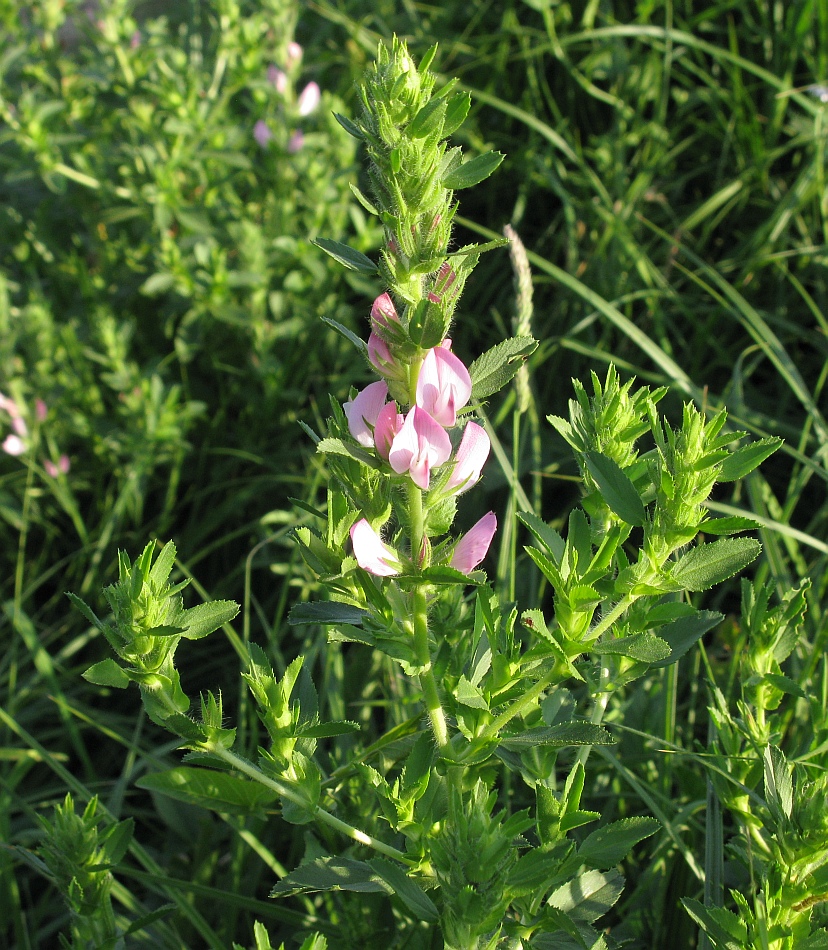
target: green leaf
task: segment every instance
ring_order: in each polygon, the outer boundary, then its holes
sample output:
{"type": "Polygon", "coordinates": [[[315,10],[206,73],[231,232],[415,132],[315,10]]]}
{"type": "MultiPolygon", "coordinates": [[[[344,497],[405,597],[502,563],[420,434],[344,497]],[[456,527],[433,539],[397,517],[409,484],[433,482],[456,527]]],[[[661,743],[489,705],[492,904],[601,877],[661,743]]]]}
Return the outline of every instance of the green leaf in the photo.
{"type": "Polygon", "coordinates": [[[103,630],[104,626],[91,609],[84,601],[72,592],[66,592],[67,597],[75,608],[94,626],[99,630],[103,630]]]}
{"type": "Polygon", "coordinates": [[[461,675],[458,684],[455,694],[457,701],[466,706],[484,710],[488,710],[488,704],[480,690],[469,681],[465,675],[461,675]]]}
{"type": "Polygon", "coordinates": [[[602,655],[620,655],[642,662],[653,664],[665,659],[671,655],[671,648],[663,639],[649,632],[645,632],[631,636],[597,642],[592,644],[589,649],[591,653],[602,655]]]}
{"type": "Polygon", "coordinates": [[[491,150],[468,161],[451,171],[443,177],[442,183],[445,188],[457,190],[474,186],[489,177],[497,168],[505,158],[504,154],[491,150]]]}
{"type": "Polygon", "coordinates": [[[792,695],[802,699],[808,699],[808,695],[798,683],[790,678],[782,674],[766,673],[764,679],[772,684],[777,689],[786,694],[792,695]]]}
{"type": "Polygon", "coordinates": [[[737,915],[723,908],[706,908],[698,901],[687,898],[681,898],[682,903],[688,913],[708,936],[714,941],[717,950],[744,950],[747,943],[747,928],[737,915]]]}
{"type": "Polygon", "coordinates": [[[343,129],[355,138],[362,140],[364,136],[361,130],[352,120],[345,116],[337,113],[333,113],[334,117],[343,129]]]}
{"type": "Polygon", "coordinates": [[[472,397],[477,400],[482,400],[497,392],[516,375],[526,357],[534,351],[538,344],[532,337],[514,337],[501,342],[485,352],[473,362],[468,371],[472,381],[472,397]]]}
{"type": "Polygon", "coordinates": [[[748,530],[753,530],[759,527],[759,523],[751,518],[742,516],[732,516],[707,520],[702,523],[701,528],[702,533],[720,536],[724,536],[733,534],[748,530]]]}
{"type": "Polygon", "coordinates": [[[377,874],[394,892],[414,915],[418,919],[432,924],[438,919],[439,913],[434,903],[417,883],[407,876],[404,870],[399,866],[383,858],[377,858],[368,862],[377,874]]]}
{"type": "Polygon", "coordinates": [[[377,273],[377,267],[368,257],[357,250],[339,242],[324,238],[317,238],[311,242],[349,269],[366,274],[373,274],[377,273]]]}
{"type": "Polygon", "coordinates": [[[335,891],[344,890],[358,892],[390,893],[392,889],[367,863],[347,858],[331,857],[322,857],[300,866],[280,881],[270,892],[270,897],[280,897],[324,891],[335,891]]]}
{"type": "Polygon", "coordinates": [[[118,688],[125,688],[130,684],[130,679],[123,670],[113,659],[109,658],[95,664],[83,673],[83,678],[94,685],[118,688]]]}
{"type": "Polygon", "coordinates": [[[777,821],[781,821],[783,815],[787,818],[791,817],[793,802],[793,785],[791,769],[782,751],[777,746],[767,745],[764,754],[764,773],[765,795],[767,803],[777,821]]]}
{"type": "Polygon", "coordinates": [[[597,452],[591,451],[585,454],[585,463],[590,474],[595,481],[605,502],[616,515],[628,524],[639,526],[643,525],[645,520],[645,509],[637,490],[629,477],[614,460],[597,452]]]}
{"type": "Polygon", "coordinates": [[[542,745],[560,748],[568,746],[595,745],[614,745],[615,740],[606,729],[599,725],[578,721],[571,721],[554,726],[529,729],[522,732],[503,736],[503,744],[508,748],[524,748],[542,745]]]}
{"type": "Polygon", "coordinates": [[[605,870],[615,866],[625,858],[634,845],[657,832],[661,826],[657,819],[645,817],[632,817],[615,821],[596,830],[587,836],[577,851],[582,862],[598,869],[605,870]]]}
{"type": "Polygon", "coordinates": [[[147,296],[157,296],[172,288],[175,283],[175,277],[169,273],[155,273],[148,278],[140,287],[140,292],[147,296]]]}
{"type": "Polygon", "coordinates": [[[289,613],[288,620],[289,625],[315,624],[343,624],[361,626],[363,620],[370,614],[367,610],[339,602],[313,602],[311,603],[301,603],[294,606],[289,613]]]}
{"type": "Polygon", "coordinates": [[[699,610],[688,616],[680,617],[658,628],[658,637],[667,643],[671,649],[669,656],[652,664],[653,668],[662,668],[677,662],[703,635],[723,620],[723,615],[716,612],[699,610]]]}
{"type": "Polygon", "coordinates": [[[441,125],[447,106],[446,100],[438,98],[433,98],[418,112],[405,129],[405,133],[408,137],[413,139],[426,137],[441,125]]]}
{"type": "Polygon", "coordinates": [[[574,920],[590,922],[605,914],[617,901],[623,889],[624,878],[616,871],[599,871],[591,870],[579,876],[556,890],[547,900],[550,905],[565,913],[574,920]]]}
{"type": "Polygon", "coordinates": [[[167,582],[170,574],[174,565],[177,551],[175,544],[171,540],[162,548],[149,572],[149,578],[152,585],[159,591],[167,582]]]}
{"type": "Polygon", "coordinates": [[[180,621],[187,627],[182,635],[185,639],[196,640],[208,635],[235,618],[239,611],[239,605],[233,601],[213,601],[184,610],[180,621]]]}
{"type": "Polygon", "coordinates": [[[157,921],[165,918],[173,911],[177,909],[176,903],[167,903],[144,915],[132,922],[128,928],[124,931],[124,936],[137,934],[157,921]]]}
{"type": "Polygon", "coordinates": [[[756,558],[761,550],[761,545],[755,539],[740,538],[736,539],[724,539],[711,543],[699,545],[679,559],[670,574],[671,579],[685,589],[696,592],[706,590],[727,579],[742,570],[756,558]]]}
{"type": "Polygon", "coordinates": [[[181,713],[174,713],[167,716],[164,720],[164,726],[189,742],[198,743],[202,742],[207,738],[207,734],[202,726],[195,722],[187,716],[181,713]]]}
{"type": "Polygon", "coordinates": [[[565,543],[561,535],[540,518],[531,512],[517,512],[518,518],[552,557],[556,564],[560,564],[565,550],[565,543]]]}
{"type": "Polygon", "coordinates": [[[473,571],[468,575],[446,565],[435,565],[425,569],[421,573],[420,578],[430,584],[445,585],[477,585],[484,584],[486,579],[485,572],[478,570],[473,571]]]}
{"type": "Polygon", "coordinates": [[[352,192],[364,209],[374,216],[379,216],[379,212],[376,208],[356,185],[352,183],[348,183],[352,192]]]}
{"type": "MultiPolygon", "coordinates": [[[[360,353],[367,354],[367,346],[364,340],[357,336],[349,329],[332,318],[322,316],[322,321],[335,330],[355,346],[360,353]]],[[[312,434],[315,444],[320,441],[318,436],[312,434]]],[[[296,503],[302,504],[300,501],[296,503]]]]}
{"type": "Polygon", "coordinates": [[[180,766],[170,770],[148,774],[137,779],[136,784],[140,788],[164,794],[180,801],[221,812],[240,814],[248,814],[266,807],[276,800],[277,794],[259,783],[250,781],[229,773],[187,766],[180,766]]]}
{"type": "Polygon", "coordinates": [[[411,341],[424,349],[429,349],[438,345],[445,336],[448,322],[447,317],[438,305],[427,298],[423,298],[417,304],[409,324],[408,330],[411,341]]]}
{"type": "Polygon", "coordinates": [[[443,125],[442,135],[447,138],[462,125],[468,114],[471,103],[471,98],[468,93],[464,92],[454,95],[448,100],[446,112],[443,125]]]}
{"type": "Polygon", "coordinates": [[[359,724],[351,721],[338,721],[334,722],[330,722],[311,724],[297,728],[294,734],[296,737],[311,738],[329,738],[358,732],[361,728],[359,724]]]}
{"type": "Polygon", "coordinates": [[[360,447],[336,438],[328,437],[320,440],[316,446],[317,452],[339,455],[349,457],[370,468],[375,470],[380,468],[380,464],[376,458],[360,447]]]}
{"type": "Polygon", "coordinates": [[[728,455],[721,463],[721,469],[717,479],[721,482],[730,482],[744,477],[756,468],[771,455],[779,449],[783,442],[780,438],[773,437],[758,440],[740,448],[728,455]]]}

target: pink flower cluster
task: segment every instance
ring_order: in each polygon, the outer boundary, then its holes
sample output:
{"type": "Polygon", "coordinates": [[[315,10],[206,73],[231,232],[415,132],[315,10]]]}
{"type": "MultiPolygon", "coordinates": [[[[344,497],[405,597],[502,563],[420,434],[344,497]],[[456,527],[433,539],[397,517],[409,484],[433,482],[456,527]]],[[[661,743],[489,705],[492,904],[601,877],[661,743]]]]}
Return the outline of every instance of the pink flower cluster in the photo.
{"type": "MultiPolygon", "coordinates": [[[[452,461],[452,445],[447,429],[456,426],[458,411],[468,404],[472,390],[471,376],[462,361],[451,352],[451,341],[447,339],[426,352],[417,376],[415,401],[406,414],[399,413],[396,401],[389,399],[389,382],[397,388],[407,377],[408,369],[394,357],[394,345],[402,336],[402,328],[392,300],[387,292],[376,299],[371,312],[372,331],[368,343],[368,359],[383,379],[369,385],[343,406],[351,434],[360,445],[374,449],[398,476],[407,474],[416,486],[424,491],[430,488],[432,471],[452,461]]],[[[439,497],[462,494],[479,480],[492,445],[485,430],[474,422],[468,422],[453,457],[453,464],[447,479],[439,484],[439,497]]],[[[399,561],[393,551],[384,544],[365,518],[352,527],[351,536],[358,565],[372,573],[387,577],[398,573],[399,561]]],[[[450,565],[467,574],[483,561],[496,529],[496,517],[490,511],[455,546],[450,565]]]]}
{"type": "MultiPolygon", "coordinates": [[[[0,392],[0,409],[8,415],[13,432],[7,435],[0,446],[5,453],[15,457],[23,455],[30,447],[28,427],[21,409],[13,399],[0,392]]],[[[43,461],[43,467],[49,476],[55,478],[60,474],[68,473],[70,466],[70,461],[67,455],[61,454],[57,463],[47,459],[43,461]]],[[[47,418],[48,408],[45,402],[38,398],[35,402],[35,416],[38,422],[42,422],[47,418]]]]}
{"type": "MultiPolygon", "coordinates": [[[[321,90],[316,82],[312,81],[306,84],[296,101],[296,110],[300,117],[306,117],[317,109],[321,100],[321,90]]],[[[279,68],[275,64],[271,64],[266,71],[267,79],[281,97],[285,97],[289,88],[289,80],[288,73],[279,68]]],[[[266,148],[275,134],[266,121],[260,118],[254,125],[253,136],[261,148],[266,148]]],[[[291,42],[288,46],[286,67],[289,72],[300,63],[303,53],[302,48],[297,42],[291,42]]],[[[300,127],[292,132],[287,144],[287,151],[291,154],[298,152],[304,146],[304,135],[300,127]]]]}

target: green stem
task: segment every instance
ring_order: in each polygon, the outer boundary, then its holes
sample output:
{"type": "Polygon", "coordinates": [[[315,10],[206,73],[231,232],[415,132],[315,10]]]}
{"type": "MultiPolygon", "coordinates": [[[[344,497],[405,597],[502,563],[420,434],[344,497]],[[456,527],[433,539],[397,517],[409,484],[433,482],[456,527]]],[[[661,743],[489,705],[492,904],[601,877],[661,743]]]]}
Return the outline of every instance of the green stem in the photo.
{"type": "Polygon", "coordinates": [[[222,759],[238,771],[243,773],[261,784],[274,790],[282,797],[305,809],[315,818],[355,841],[407,865],[410,861],[404,853],[335,817],[318,805],[310,805],[304,797],[284,782],[271,778],[249,761],[219,746],[205,745],[205,750],[210,754],[222,759]]]}
{"type": "MultiPolygon", "coordinates": [[[[412,614],[414,637],[414,649],[418,664],[422,670],[419,676],[424,702],[438,747],[442,750],[447,746],[449,740],[447,724],[432,667],[428,636],[426,585],[419,584],[413,589],[412,602],[412,614]]],[[[424,517],[421,490],[410,481],[408,488],[409,514],[409,529],[412,559],[418,563],[424,540],[424,517]]]]}
{"type": "Polygon", "coordinates": [[[514,718],[532,709],[541,695],[552,683],[555,677],[555,670],[552,670],[529,689],[504,712],[490,723],[478,737],[482,739],[490,739],[496,737],[505,726],[514,718]]]}

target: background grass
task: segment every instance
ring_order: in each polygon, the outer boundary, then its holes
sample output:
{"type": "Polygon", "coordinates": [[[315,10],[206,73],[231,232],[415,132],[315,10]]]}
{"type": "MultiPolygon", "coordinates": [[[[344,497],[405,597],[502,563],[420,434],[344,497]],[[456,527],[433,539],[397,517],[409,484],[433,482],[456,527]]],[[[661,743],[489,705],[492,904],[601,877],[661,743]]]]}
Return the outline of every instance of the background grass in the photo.
{"type": "MultiPolygon", "coordinates": [[[[395,911],[377,900],[266,901],[275,876],[318,848],[342,844],[277,819],[213,814],[135,789],[136,777],[179,760],[156,727],[137,716],[137,697],[88,686],[79,672],[108,653],[61,594],[70,588],[100,606],[99,588],[112,581],[117,547],[136,555],[149,537],[174,538],[195,597],[235,598],[245,606],[237,631],[191,646],[182,663],[185,690],[222,687],[230,714],[255,748],[255,719],[238,684],[235,636],[265,644],[277,666],[304,652],[325,712],[361,721],[360,749],[417,711],[406,686],[384,659],[326,644],[321,631],[285,627],[286,609],[316,592],[289,538],[289,529],[311,517],[288,499],[319,505],[325,477],[296,421],[321,428],[329,399],[369,380],[368,368],[318,318],[329,315],[364,336],[369,302],[381,288],[340,273],[308,240],[322,234],[374,253],[380,238],[347,189],[364,178],[353,143],[329,115],[357,109],[354,86],[380,38],[403,35],[416,57],[439,41],[436,67],[472,92],[472,115],[457,138],[470,153],[496,147],[509,156],[494,178],[463,194],[457,244],[513,226],[528,248],[534,279],[532,405],[516,428],[512,393],[486,409],[504,454],[464,508],[470,524],[483,511],[528,503],[559,528],[578,497],[575,463],[543,417],[565,411],[571,384],[614,361],[623,376],[670,388],[665,411],[674,419],[687,398],[711,410],[725,405],[734,428],[785,438],[785,446],[761,471],[716,498],[714,511],[749,510],[760,522],[764,554],[754,573],[783,592],[807,576],[812,582],[805,636],[787,672],[822,702],[822,719],[793,706],[783,744],[792,758],[825,741],[826,445],[826,105],[800,88],[828,77],[828,12],[821,2],[553,2],[525,0],[431,4],[309,0],[300,11],[284,3],[190,2],[100,5],[111,32],[97,28],[81,4],[65,4],[82,29],[49,39],[46,5],[0,2],[0,21],[11,39],[0,59],[0,249],[0,389],[27,408],[34,447],[25,457],[0,456],[1,695],[0,838],[9,845],[34,847],[40,815],[71,789],[80,802],[97,792],[111,815],[136,817],[136,842],[117,875],[116,906],[132,918],[170,900],[177,910],[134,942],[168,947],[250,945],[253,918],[266,922],[275,942],[318,928],[338,947],[391,945],[395,911]],[[297,91],[313,79],[325,91],[321,110],[304,121],[305,148],[289,155],[285,143],[299,119],[266,82],[269,63],[283,64],[293,24],[305,56],[292,78],[297,91]],[[251,136],[257,119],[268,120],[277,136],[265,150],[251,136]],[[70,473],[51,479],[42,467],[66,452],[70,473]],[[34,399],[48,403],[48,417],[35,427],[34,399]]],[[[738,696],[738,588],[726,585],[698,602],[729,617],[676,672],[653,678],[626,695],[609,717],[626,728],[619,746],[590,764],[592,805],[608,817],[655,813],[666,832],[641,848],[613,924],[642,947],[696,947],[696,931],[677,899],[702,894],[706,785],[694,749],[707,739],[705,668],[732,700],[738,696]]],[[[0,941],[17,948],[52,946],[67,921],[56,892],[8,850],[0,851],[0,941]]],[[[510,334],[515,292],[507,253],[486,254],[469,284],[452,337],[466,360],[510,334]]],[[[517,540],[505,533],[495,581],[524,606],[551,607],[517,540]]],[[[374,807],[349,772],[337,793],[352,818],[374,807]]],[[[353,739],[329,748],[331,768],[350,761],[353,739]]],[[[389,767],[400,753],[393,743],[374,758],[389,767]]]]}

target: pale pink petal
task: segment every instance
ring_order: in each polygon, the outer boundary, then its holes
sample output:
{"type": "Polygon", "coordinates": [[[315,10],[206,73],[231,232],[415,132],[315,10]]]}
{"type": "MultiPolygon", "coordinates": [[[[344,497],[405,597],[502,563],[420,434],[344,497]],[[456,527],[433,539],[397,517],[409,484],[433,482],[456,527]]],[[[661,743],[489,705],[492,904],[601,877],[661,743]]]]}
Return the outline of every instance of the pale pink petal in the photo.
{"type": "Polygon", "coordinates": [[[310,82],[305,87],[300,94],[297,103],[298,112],[300,116],[309,116],[318,106],[321,99],[321,93],[320,88],[316,82],[310,82]]]}
{"type": "Polygon", "coordinates": [[[485,515],[464,535],[460,538],[455,547],[450,562],[450,566],[463,573],[468,574],[481,563],[486,556],[497,527],[497,520],[494,512],[490,512],[485,515]]]}
{"type": "Polygon", "coordinates": [[[62,453],[59,458],[58,467],[63,474],[67,474],[69,472],[71,464],[68,455],[62,453]]]}
{"type": "Polygon", "coordinates": [[[291,66],[299,62],[302,58],[303,54],[303,50],[300,44],[292,40],[288,45],[287,50],[287,56],[288,66],[291,66]]]}
{"type": "Polygon", "coordinates": [[[11,421],[12,427],[18,436],[25,437],[28,433],[27,425],[21,416],[14,416],[11,421]]]}
{"type": "Polygon", "coordinates": [[[400,321],[394,303],[387,291],[376,298],[372,306],[370,315],[372,331],[382,337],[385,331],[399,329],[400,321]]]}
{"type": "Polygon", "coordinates": [[[399,573],[399,562],[394,552],[384,544],[367,520],[362,518],[349,529],[355,557],[359,566],[370,573],[380,576],[392,576],[399,573]]]}
{"type": "Polygon", "coordinates": [[[266,148],[269,142],[273,138],[273,134],[267,124],[264,120],[258,120],[255,124],[253,132],[253,136],[261,148],[266,148]]]}
{"type": "Polygon", "coordinates": [[[446,490],[450,492],[455,491],[459,495],[472,487],[480,478],[482,468],[488,457],[491,446],[490,440],[485,430],[474,422],[469,422],[466,426],[463,436],[455,456],[455,464],[446,486],[446,490]]]}
{"type": "Polygon", "coordinates": [[[401,429],[404,422],[404,416],[398,413],[396,402],[387,402],[378,415],[374,430],[374,444],[379,455],[387,461],[394,438],[401,429]]]}
{"type": "Polygon", "coordinates": [[[35,410],[37,419],[42,422],[46,419],[48,412],[48,407],[44,400],[38,398],[35,402],[35,410]]]}
{"type": "Polygon", "coordinates": [[[44,460],[43,466],[48,475],[53,478],[57,478],[59,471],[58,466],[50,460],[44,460]]]}
{"type": "Polygon", "coordinates": [[[271,63],[267,70],[267,79],[275,88],[280,95],[285,95],[288,85],[288,76],[280,69],[271,63]]]}
{"type": "Polygon", "coordinates": [[[2,449],[8,454],[14,456],[22,455],[26,450],[26,444],[19,436],[11,434],[13,435],[8,435],[2,444],[2,449]]]}
{"type": "Polygon", "coordinates": [[[388,459],[394,471],[400,474],[408,472],[416,485],[424,490],[428,490],[430,479],[430,469],[445,463],[451,454],[451,444],[447,433],[432,417],[418,406],[414,406],[406,416],[402,427],[393,440],[388,459]]]}
{"type": "Polygon", "coordinates": [[[448,349],[442,345],[429,350],[422,364],[417,382],[416,393],[416,403],[427,412],[442,426],[451,427],[456,423],[456,411],[467,404],[471,395],[471,381],[468,371],[462,362],[448,349]]]}
{"type": "Polygon", "coordinates": [[[286,146],[288,154],[294,154],[300,151],[304,146],[304,135],[302,129],[296,129],[291,135],[286,146]]]}
{"type": "Polygon", "coordinates": [[[359,392],[354,400],[346,402],[343,407],[348,423],[351,434],[362,446],[373,447],[374,443],[374,437],[373,430],[376,425],[378,416],[384,405],[388,394],[387,384],[382,380],[369,385],[359,392]]]}
{"type": "Polygon", "coordinates": [[[8,413],[9,416],[14,417],[19,416],[19,410],[14,400],[2,393],[0,393],[0,409],[8,413]]]}

